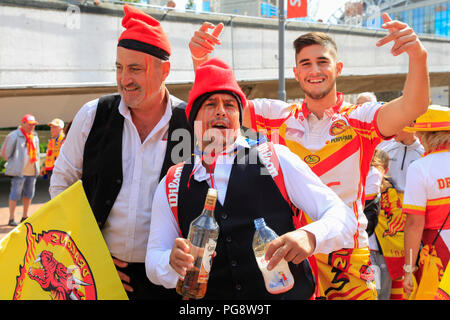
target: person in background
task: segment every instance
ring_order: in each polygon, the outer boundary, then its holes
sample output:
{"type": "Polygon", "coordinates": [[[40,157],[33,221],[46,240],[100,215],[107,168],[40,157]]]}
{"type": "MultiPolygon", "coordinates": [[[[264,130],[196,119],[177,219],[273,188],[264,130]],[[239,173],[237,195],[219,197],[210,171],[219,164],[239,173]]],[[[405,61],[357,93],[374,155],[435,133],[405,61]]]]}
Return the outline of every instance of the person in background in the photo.
{"type": "Polygon", "coordinates": [[[65,140],[65,133],[63,132],[64,126],[64,121],[55,117],[49,124],[51,135],[48,144],[46,152],[46,157],[44,162],[44,166],[41,169],[40,174],[47,177],[50,181],[53,170],[54,164],[59,154],[61,148],[65,140]]]}
{"type": "Polygon", "coordinates": [[[358,95],[356,101],[357,104],[362,104],[368,102],[377,102],[377,99],[374,93],[372,92],[363,92],[358,95]]]}
{"type": "MultiPolygon", "coordinates": [[[[389,168],[389,157],[387,153],[376,148],[366,184],[366,203],[365,212],[370,205],[367,204],[370,198],[378,199],[377,203],[379,211],[374,229],[369,235],[369,245],[371,257],[371,261],[375,271],[377,283],[378,300],[403,300],[405,297],[403,293],[402,283],[401,279],[402,275],[402,266],[404,254],[403,233],[405,217],[401,210],[400,200],[396,191],[388,174],[389,168]],[[370,171],[376,171],[378,174],[371,174],[370,171]],[[376,191],[378,196],[374,196],[376,191]],[[376,176],[375,180],[372,176],[376,176]]],[[[370,226],[370,219],[368,216],[369,224],[370,226]]]]}
{"type": "Polygon", "coordinates": [[[20,222],[24,221],[28,216],[28,210],[35,193],[35,188],[36,178],[39,174],[40,155],[39,150],[39,139],[37,133],[33,130],[38,123],[33,115],[27,114],[22,118],[20,126],[15,130],[8,134],[1,149],[1,155],[7,162],[5,165],[5,175],[11,176],[11,188],[9,198],[9,214],[10,214],[8,226],[18,226],[14,220],[15,210],[18,202],[22,197],[23,210],[23,214],[20,222]]]}
{"type": "Polygon", "coordinates": [[[393,139],[385,141],[376,147],[384,151],[388,154],[390,160],[389,163],[389,173],[390,179],[393,185],[400,197],[401,202],[402,201],[405,188],[407,170],[411,163],[422,157],[424,153],[424,149],[418,138],[416,137],[414,132],[409,132],[402,130],[395,135],[393,139]]]}
{"type": "MultiPolygon", "coordinates": [[[[441,261],[444,271],[448,263],[450,256],[450,164],[450,109],[444,106],[430,105],[426,113],[416,119],[415,123],[404,129],[407,131],[416,132],[425,150],[424,157],[413,162],[408,169],[402,210],[406,215],[404,242],[405,256],[403,287],[408,296],[413,292],[413,272],[415,271],[419,253],[419,249],[430,254],[436,254],[441,261]],[[420,249],[422,243],[424,248],[420,249]]],[[[420,283],[419,276],[416,283],[420,283]]]]}

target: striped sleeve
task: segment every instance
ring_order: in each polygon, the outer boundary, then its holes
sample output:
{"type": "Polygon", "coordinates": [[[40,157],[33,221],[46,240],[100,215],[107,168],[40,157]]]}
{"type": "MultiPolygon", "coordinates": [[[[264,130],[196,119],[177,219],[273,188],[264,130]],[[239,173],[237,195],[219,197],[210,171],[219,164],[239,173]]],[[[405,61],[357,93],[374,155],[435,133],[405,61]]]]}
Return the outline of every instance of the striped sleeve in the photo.
{"type": "Polygon", "coordinates": [[[251,114],[252,128],[253,129],[260,132],[266,131],[277,130],[289,115],[290,115],[291,105],[285,102],[280,100],[264,99],[254,99],[249,102],[250,114],[251,114]]]}
{"type": "Polygon", "coordinates": [[[380,143],[381,141],[385,139],[381,134],[378,128],[376,118],[377,120],[377,115],[382,105],[381,103],[366,103],[362,105],[345,107],[349,111],[347,111],[349,123],[356,131],[366,144],[371,145],[374,147],[380,143]]]}

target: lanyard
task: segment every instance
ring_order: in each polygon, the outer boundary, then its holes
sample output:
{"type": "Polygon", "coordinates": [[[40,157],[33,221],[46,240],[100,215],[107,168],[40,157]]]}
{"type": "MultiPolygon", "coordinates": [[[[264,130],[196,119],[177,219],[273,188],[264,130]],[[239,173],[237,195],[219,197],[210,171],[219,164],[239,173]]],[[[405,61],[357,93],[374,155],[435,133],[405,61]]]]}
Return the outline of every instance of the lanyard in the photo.
{"type": "MultiPolygon", "coordinates": [[[[205,159],[205,164],[207,164],[209,168],[209,172],[211,181],[211,187],[214,188],[214,179],[213,177],[217,160],[219,156],[228,154],[233,155],[237,154],[239,148],[239,144],[230,152],[224,152],[216,154],[213,152],[207,154],[197,150],[194,154],[201,155],[200,161],[200,165],[203,165],[205,159]]],[[[261,137],[256,140],[245,138],[246,142],[250,148],[258,145],[263,143],[267,141],[265,137],[261,137]]],[[[189,184],[192,177],[195,173],[199,166],[196,166],[190,175],[188,181],[187,186],[189,189],[189,184]]]]}

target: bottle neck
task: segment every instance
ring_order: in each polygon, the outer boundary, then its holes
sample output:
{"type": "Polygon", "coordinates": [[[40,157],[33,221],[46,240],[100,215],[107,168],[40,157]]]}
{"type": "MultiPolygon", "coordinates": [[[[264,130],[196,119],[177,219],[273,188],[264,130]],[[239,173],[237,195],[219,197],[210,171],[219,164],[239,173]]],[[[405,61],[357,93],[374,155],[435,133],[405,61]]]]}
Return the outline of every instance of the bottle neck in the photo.
{"type": "Polygon", "coordinates": [[[266,227],[266,224],[263,218],[259,218],[261,219],[256,219],[254,220],[255,228],[258,230],[262,229],[266,227]]]}
{"type": "Polygon", "coordinates": [[[204,211],[209,213],[209,214],[213,215],[213,211],[214,212],[217,199],[216,197],[207,195],[204,206],[204,211]]]}

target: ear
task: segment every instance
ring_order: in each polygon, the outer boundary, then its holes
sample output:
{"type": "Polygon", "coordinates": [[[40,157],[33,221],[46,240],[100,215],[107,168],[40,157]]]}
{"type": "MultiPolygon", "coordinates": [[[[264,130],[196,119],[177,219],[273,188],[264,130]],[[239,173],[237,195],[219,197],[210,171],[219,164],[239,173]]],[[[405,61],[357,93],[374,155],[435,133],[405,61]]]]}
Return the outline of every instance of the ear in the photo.
{"type": "Polygon", "coordinates": [[[295,77],[298,82],[299,82],[299,78],[297,72],[297,68],[295,67],[293,67],[293,72],[295,77]]]}
{"type": "Polygon", "coordinates": [[[168,76],[170,72],[170,66],[171,68],[170,61],[163,61],[161,65],[161,72],[163,81],[165,81],[168,76]]]}
{"type": "Polygon", "coordinates": [[[336,76],[340,76],[343,68],[343,63],[342,61],[338,61],[336,64],[336,76]]]}

